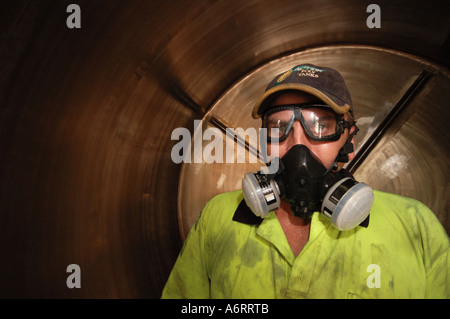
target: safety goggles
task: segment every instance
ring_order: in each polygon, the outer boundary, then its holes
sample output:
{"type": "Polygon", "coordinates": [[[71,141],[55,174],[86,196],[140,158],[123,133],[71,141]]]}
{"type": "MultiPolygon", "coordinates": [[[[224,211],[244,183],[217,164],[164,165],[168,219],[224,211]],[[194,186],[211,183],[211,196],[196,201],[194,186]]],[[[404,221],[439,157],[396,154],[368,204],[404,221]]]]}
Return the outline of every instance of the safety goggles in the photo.
{"type": "Polygon", "coordinates": [[[270,143],[279,143],[284,141],[288,136],[294,124],[295,120],[298,120],[311,140],[316,141],[334,141],[338,140],[346,128],[349,128],[353,125],[349,122],[345,121],[343,115],[336,113],[326,105],[322,104],[303,103],[301,104],[293,104],[276,106],[270,109],[264,114],[263,119],[262,127],[267,129],[267,141],[270,143]]]}

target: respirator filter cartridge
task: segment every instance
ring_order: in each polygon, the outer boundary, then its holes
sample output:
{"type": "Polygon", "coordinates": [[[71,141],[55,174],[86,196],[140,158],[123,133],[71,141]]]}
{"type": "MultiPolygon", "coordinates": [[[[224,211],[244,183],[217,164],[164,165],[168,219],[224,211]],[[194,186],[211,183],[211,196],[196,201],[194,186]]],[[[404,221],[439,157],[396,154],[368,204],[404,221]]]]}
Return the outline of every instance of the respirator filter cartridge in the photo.
{"type": "Polygon", "coordinates": [[[277,183],[273,179],[269,181],[267,179],[267,175],[259,172],[257,173],[246,173],[242,181],[244,199],[246,203],[256,216],[263,218],[267,217],[270,211],[278,209],[280,206],[280,202],[279,189],[277,183]]]}
{"type": "Polygon", "coordinates": [[[342,231],[351,229],[357,226],[367,218],[370,212],[374,198],[373,189],[365,183],[359,182],[347,177],[334,184],[327,192],[323,200],[321,211],[330,218],[332,223],[337,229],[342,231]]]}

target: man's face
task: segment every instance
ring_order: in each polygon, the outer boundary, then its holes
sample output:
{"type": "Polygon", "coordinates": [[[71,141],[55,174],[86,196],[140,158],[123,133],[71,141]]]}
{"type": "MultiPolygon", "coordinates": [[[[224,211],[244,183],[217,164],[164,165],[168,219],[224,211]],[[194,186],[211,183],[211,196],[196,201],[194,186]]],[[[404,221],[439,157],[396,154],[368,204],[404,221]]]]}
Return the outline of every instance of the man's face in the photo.
{"type": "MultiPolygon", "coordinates": [[[[340,149],[344,145],[349,133],[347,129],[344,132],[338,141],[314,141],[310,139],[299,121],[295,121],[293,126],[286,140],[274,145],[274,143],[268,143],[268,149],[270,155],[272,147],[279,146],[279,158],[283,157],[286,152],[295,145],[298,144],[304,145],[310,149],[322,162],[323,165],[328,168],[332,165],[340,149]]],[[[290,104],[309,103],[322,102],[315,97],[309,94],[301,92],[287,92],[275,98],[277,99],[272,104],[272,106],[290,104]]],[[[283,113],[288,111],[280,111],[277,115],[283,118],[283,113]]],[[[354,158],[354,153],[349,154],[349,159],[354,158]]],[[[355,129],[353,126],[351,130],[355,129]]]]}

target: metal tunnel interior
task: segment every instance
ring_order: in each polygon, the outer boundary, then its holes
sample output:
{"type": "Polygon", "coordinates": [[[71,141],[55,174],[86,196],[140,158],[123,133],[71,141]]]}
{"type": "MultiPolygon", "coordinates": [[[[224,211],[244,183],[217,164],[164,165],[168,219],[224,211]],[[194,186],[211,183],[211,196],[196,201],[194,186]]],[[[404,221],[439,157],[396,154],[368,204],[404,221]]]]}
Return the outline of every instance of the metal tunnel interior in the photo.
{"type": "MultiPolygon", "coordinates": [[[[450,7],[446,1],[376,1],[381,10],[381,28],[370,28],[366,25],[368,1],[282,0],[137,1],[89,0],[65,1],[22,0],[1,2],[0,116],[0,251],[3,257],[0,266],[0,298],[158,298],[187,233],[204,204],[216,193],[239,188],[243,173],[259,168],[262,163],[173,163],[170,152],[177,141],[170,137],[175,128],[187,128],[194,135],[194,120],[202,120],[202,128],[259,127],[260,123],[250,117],[252,105],[273,76],[299,63],[307,62],[334,67],[341,71],[351,92],[357,120],[361,130],[356,139],[357,157],[348,166],[358,180],[364,181],[376,189],[415,198],[431,208],[449,233],[450,119],[450,7]],[[68,289],[66,267],[75,263],[81,268],[81,289],[68,289]],[[81,9],[81,28],[67,28],[67,6],[76,2],[81,9]]],[[[237,143],[253,156],[251,142],[241,144],[224,136],[223,143],[237,143]]]]}

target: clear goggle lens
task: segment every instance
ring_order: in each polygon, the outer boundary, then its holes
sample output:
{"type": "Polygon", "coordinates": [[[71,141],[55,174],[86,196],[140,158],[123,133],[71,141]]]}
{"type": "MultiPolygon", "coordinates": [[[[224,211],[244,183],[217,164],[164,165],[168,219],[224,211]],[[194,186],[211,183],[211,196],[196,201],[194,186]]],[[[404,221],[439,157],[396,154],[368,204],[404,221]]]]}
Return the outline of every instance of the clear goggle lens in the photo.
{"type": "Polygon", "coordinates": [[[263,117],[263,122],[262,127],[267,129],[267,142],[276,143],[284,141],[288,136],[296,119],[300,122],[308,136],[315,141],[334,141],[338,140],[345,129],[351,126],[349,122],[343,120],[343,116],[334,112],[327,106],[323,104],[302,104],[282,105],[274,107],[268,110],[263,117]]]}

